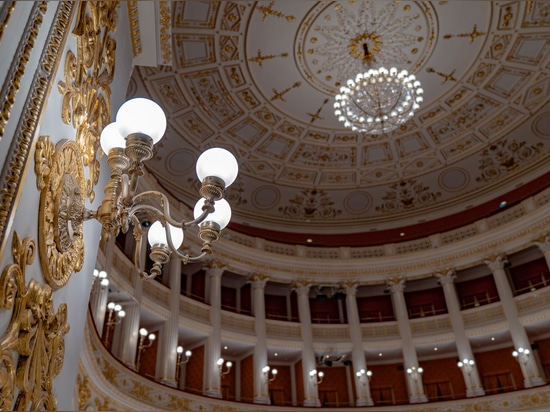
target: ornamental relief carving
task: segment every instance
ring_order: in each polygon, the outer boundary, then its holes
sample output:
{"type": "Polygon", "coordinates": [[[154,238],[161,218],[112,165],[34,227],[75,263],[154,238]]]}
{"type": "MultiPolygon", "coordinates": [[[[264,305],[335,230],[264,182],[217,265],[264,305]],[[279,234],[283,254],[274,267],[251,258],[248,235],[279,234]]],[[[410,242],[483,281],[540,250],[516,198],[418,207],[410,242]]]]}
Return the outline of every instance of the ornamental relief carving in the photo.
{"type": "Polygon", "coordinates": [[[67,306],[62,302],[55,313],[52,290],[49,286],[31,279],[26,287],[26,266],[33,264],[36,247],[35,239],[27,238],[21,240],[18,234],[14,231],[12,243],[12,255],[14,263],[5,267],[0,276],[0,310],[11,311],[12,315],[5,333],[0,338],[0,410],[57,410],[57,402],[53,389],[53,378],[59,374],[63,366],[65,350],[64,338],[70,328],[67,322],[67,306]]]}
{"type": "Polygon", "coordinates": [[[82,229],[84,217],[84,194],[87,186],[82,163],[82,156],[75,141],[63,140],[54,145],[47,136],[41,136],[37,143],[35,154],[35,171],[37,179],[37,187],[40,191],[40,204],[38,220],[39,230],[39,253],[43,274],[48,284],[55,289],[63,287],[68,281],[73,273],[81,270],[84,259],[84,244],[82,234],[82,229]]]}
{"type": "Polygon", "coordinates": [[[72,34],[76,36],[77,50],[76,54],[71,51],[67,53],[65,61],[65,80],[58,83],[58,91],[63,95],[62,120],[67,124],[72,124],[76,130],[75,140],[82,155],[84,166],[89,169],[84,195],[93,201],[95,197],[94,188],[99,178],[99,162],[96,157],[99,150],[99,139],[101,131],[111,120],[111,94],[110,85],[114,77],[116,42],[110,34],[116,31],[118,20],[117,8],[119,3],[115,1],[99,1],[95,2],[83,1],[78,4],[77,19],[72,34]]]}

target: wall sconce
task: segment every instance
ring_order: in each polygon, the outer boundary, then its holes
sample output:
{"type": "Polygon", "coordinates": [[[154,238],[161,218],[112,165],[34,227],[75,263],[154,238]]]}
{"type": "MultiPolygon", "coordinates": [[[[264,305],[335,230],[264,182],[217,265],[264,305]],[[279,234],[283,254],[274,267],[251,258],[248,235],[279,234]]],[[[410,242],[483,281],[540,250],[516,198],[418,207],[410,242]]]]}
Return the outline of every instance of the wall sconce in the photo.
{"type": "Polygon", "coordinates": [[[530,350],[529,349],[525,349],[520,347],[512,352],[512,356],[520,363],[524,365],[528,362],[530,354],[530,350]]]}
{"type": "Polygon", "coordinates": [[[227,361],[227,363],[223,358],[219,358],[217,361],[217,363],[219,370],[220,376],[223,376],[228,374],[229,373],[232,366],[232,362],[231,361],[227,361]],[[224,372],[223,369],[224,363],[226,367],[226,369],[224,372]]]}
{"type": "Polygon", "coordinates": [[[99,271],[98,269],[94,269],[93,274],[93,284],[94,284],[98,281],[100,282],[100,286],[104,288],[108,286],[109,285],[109,281],[107,278],[107,273],[103,270],[99,271]]]}
{"type": "Polygon", "coordinates": [[[465,359],[463,360],[458,362],[457,365],[460,368],[467,372],[469,376],[473,371],[474,365],[475,364],[474,360],[471,360],[465,359]]]}
{"type": "Polygon", "coordinates": [[[262,370],[265,382],[272,382],[276,379],[278,372],[278,370],[276,369],[271,369],[270,366],[267,365],[262,368],[262,370]],[[270,378],[269,374],[270,370],[272,375],[270,378]]]}
{"type": "Polygon", "coordinates": [[[109,302],[107,305],[108,313],[104,342],[109,342],[109,336],[112,325],[113,326],[120,323],[126,314],[124,310],[122,310],[122,306],[113,302],[109,302]]]}
{"type": "Polygon", "coordinates": [[[197,160],[196,171],[202,185],[199,191],[201,196],[194,209],[194,220],[187,222],[176,220],[170,215],[168,199],[163,193],[155,191],[137,193],[138,181],[144,170],[143,162],[153,157],[153,145],[162,138],[166,129],[166,117],[160,106],[151,100],[143,98],[134,98],[123,104],[116,115],[116,121],[106,126],[101,134],[100,143],[103,150],[108,156],[107,163],[112,169],[110,179],[104,190],[106,196],[97,211],[84,211],[85,219],[93,218],[102,223],[104,237],[115,236],[121,231],[126,234],[131,223],[134,228],[133,232],[137,242],[135,262],[142,279],[153,278],[161,273],[163,264],[167,263],[172,256],[182,260],[184,264],[200,261],[211,253],[211,244],[219,239],[221,230],[228,224],[231,217],[231,209],[224,197],[225,189],[231,185],[236,178],[238,171],[238,165],[235,158],[229,151],[219,148],[207,149],[197,160]],[[200,255],[192,257],[179,251],[186,229],[192,226],[199,226],[199,237],[203,242],[200,255]],[[152,247],[150,257],[154,263],[150,274],[145,273],[139,266],[140,243],[144,234],[151,222],[159,222],[149,228],[148,240],[152,247]]]}
{"type": "Polygon", "coordinates": [[[188,350],[184,352],[184,348],[183,347],[178,345],[176,349],[177,358],[176,361],[176,374],[175,378],[176,382],[179,382],[180,369],[181,365],[186,364],[189,360],[192,354],[193,353],[189,350],[188,350]],[[182,355],[186,356],[184,360],[182,360],[182,355]]]}
{"type": "Polygon", "coordinates": [[[315,369],[314,369],[310,371],[309,374],[310,379],[314,385],[317,385],[322,383],[324,375],[324,372],[320,371],[319,372],[315,369]]]}
{"type": "Polygon", "coordinates": [[[369,370],[365,371],[365,369],[362,369],[356,372],[356,376],[363,385],[366,385],[371,379],[373,373],[369,370]]]}
{"type": "Polygon", "coordinates": [[[140,328],[139,333],[138,352],[136,364],[136,370],[139,371],[142,352],[145,349],[151,346],[156,339],[156,335],[154,333],[150,333],[144,328],[140,328]]]}
{"type": "Polygon", "coordinates": [[[412,367],[407,369],[407,374],[415,381],[417,381],[420,376],[423,372],[423,368],[422,367],[418,367],[412,366],[412,367]]]}

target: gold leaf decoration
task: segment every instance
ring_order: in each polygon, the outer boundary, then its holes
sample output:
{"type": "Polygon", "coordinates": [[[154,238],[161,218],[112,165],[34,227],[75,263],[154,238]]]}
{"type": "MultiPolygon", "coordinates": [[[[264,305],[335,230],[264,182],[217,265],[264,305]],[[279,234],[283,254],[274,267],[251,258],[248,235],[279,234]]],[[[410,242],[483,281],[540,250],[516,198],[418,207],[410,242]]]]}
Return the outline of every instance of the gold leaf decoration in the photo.
{"type": "Polygon", "coordinates": [[[77,51],[76,55],[71,51],[67,52],[65,68],[65,80],[58,83],[58,90],[63,95],[62,120],[67,124],[72,123],[76,130],[75,140],[83,157],[84,166],[89,168],[89,177],[86,181],[85,196],[93,201],[95,197],[93,187],[97,184],[99,177],[99,162],[96,155],[99,150],[99,139],[101,131],[111,120],[110,85],[114,77],[116,41],[111,37],[111,33],[116,31],[118,16],[116,9],[119,3],[114,1],[83,1],[78,4],[78,14],[73,33],[77,39],[77,51]]]}
{"type": "Polygon", "coordinates": [[[10,322],[0,341],[0,410],[57,410],[57,401],[52,387],[53,378],[59,374],[63,366],[65,348],[64,337],[70,328],[67,322],[67,304],[61,304],[55,313],[52,290],[48,285],[39,283],[32,278],[25,288],[26,266],[33,263],[36,247],[34,239],[28,238],[21,240],[18,234],[14,231],[12,243],[12,255],[15,263],[8,265],[3,271],[0,277],[0,309],[13,311],[10,322]]]}
{"type": "Polygon", "coordinates": [[[54,147],[48,136],[41,136],[37,143],[35,154],[35,171],[37,178],[37,188],[42,191],[40,195],[39,226],[39,244],[40,262],[45,279],[52,288],[57,289],[65,285],[75,271],[80,271],[84,260],[84,246],[82,234],[82,225],[84,217],[84,196],[86,185],[82,156],[75,141],[62,140],[54,147]]]}

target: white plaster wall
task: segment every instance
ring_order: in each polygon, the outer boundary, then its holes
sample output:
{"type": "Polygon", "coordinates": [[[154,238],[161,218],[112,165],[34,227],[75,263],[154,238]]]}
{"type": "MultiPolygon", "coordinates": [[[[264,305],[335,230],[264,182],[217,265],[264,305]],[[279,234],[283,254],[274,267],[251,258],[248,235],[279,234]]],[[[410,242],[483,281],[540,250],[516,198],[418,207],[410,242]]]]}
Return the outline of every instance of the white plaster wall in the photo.
{"type": "MultiPolygon", "coordinates": [[[[73,399],[75,385],[92,280],[92,273],[95,266],[101,227],[98,222],[90,221],[84,223],[85,259],[83,267],[79,273],[75,273],[64,287],[54,292],[54,303],[56,311],[59,303],[66,303],[68,307],[68,323],[71,329],[65,337],[65,359],[62,371],[54,380],[54,392],[58,398],[58,410],[74,410],[79,401],[73,399]]],[[[15,229],[21,238],[32,237],[38,242],[38,218],[40,193],[36,187],[36,180],[34,170],[34,143],[28,160],[26,174],[19,201],[13,216],[13,222],[7,233],[1,263],[0,270],[13,262],[11,255],[11,240],[15,229]]],[[[129,35],[127,9],[124,2],[118,9],[119,23],[117,32],[113,34],[117,41],[117,54],[115,78],[111,85],[112,119],[125,97],[125,93],[132,68],[132,59],[129,35]]],[[[48,9],[24,76],[20,92],[18,96],[5,134],[0,142],[0,161],[5,162],[5,156],[23,104],[39,60],[46,36],[58,3],[50,1],[48,9]]],[[[57,90],[58,81],[64,80],[64,60],[58,67],[35,140],[42,135],[49,135],[53,143],[63,139],[74,139],[75,133],[72,125],[65,125],[61,119],[62,97],[57,90]]],[[[96,209],[104,196],[102,188],[109,177],[110,172],[103,157],[99,184],[96,188],[96,198],[93,204],[85,207],[96,209]]],[[[27,18],[19,17],[10,22],[2,43],[9,39],[14,42],[18,41],[21,34],[21,26],[27,18]]],[[[26,285],[32,278],[44,284],[44,278],[41,272],[39,258],[37,253],[33,264],[27,267],[26,285]]],[[[0,310],[0,336],[4,333],[12,314],[0,310]]],[[[66,55],[67,50],[77,51],[75,37],[69,34],[62,57],[66,55]]],[[[5,65],[9,65],[9,60],[1,58],[1,74],[5,65]]],[[[30,3],[24,7],[30,11],[30,3]]],[[[74,13],[71,28],[74,23],[74,13]]]]}

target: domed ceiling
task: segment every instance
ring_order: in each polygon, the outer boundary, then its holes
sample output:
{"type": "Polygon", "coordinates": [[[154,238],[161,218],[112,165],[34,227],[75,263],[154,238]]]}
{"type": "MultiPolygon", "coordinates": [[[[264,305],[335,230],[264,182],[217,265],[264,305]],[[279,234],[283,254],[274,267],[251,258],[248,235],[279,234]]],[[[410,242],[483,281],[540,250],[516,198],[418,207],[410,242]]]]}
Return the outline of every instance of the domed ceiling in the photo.
{"type": "Polygon", "coordinates": [[[329,244],[329,236],[346,236],[347,244],[367,244],[384,231],[401,232],[403,227],[426,226],[431,233],[444,229],[444,224],[466,223],[467,211],[482,208],[484,214],[496,212],[502,200],[513,203],[545,187],[550,143],[550,6],[549,2],[439,1],[300,1],[176,2],[172,3],[172,66],[137,67],[128,95],[152,97],[164,108],[170,121],[165,138],[157,145],[155,157],[146,165],[163,188],[192,207],[199,193],[194,164],[201,151],[212,146],[226,147],[237,156],[241,174],[226,193],[233,210],[232,229],[299,243],[312,236],[317,244],[329,244]],[[424,101],[413,118],[391,133],[375,135],[347,130],[334,115],[334,96],[349,78],[371,66],[403,68],[416,75],[424,90],[424,101]],[[365,61],[365,44],[374,61],[365,61]]]}

